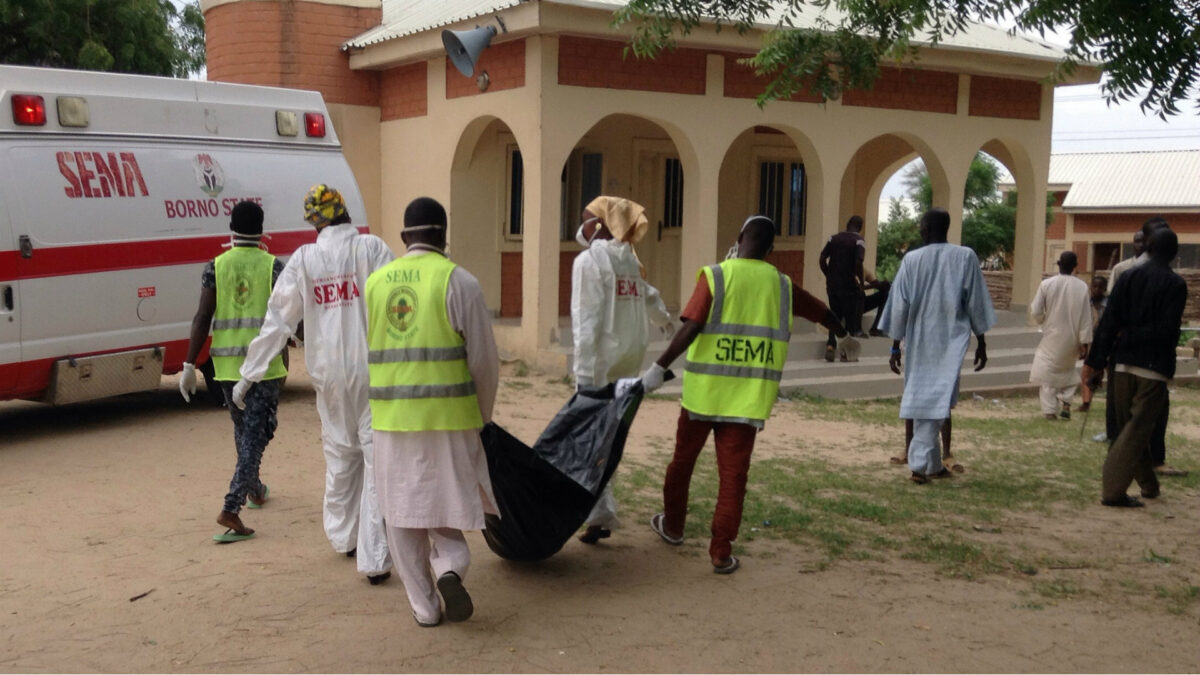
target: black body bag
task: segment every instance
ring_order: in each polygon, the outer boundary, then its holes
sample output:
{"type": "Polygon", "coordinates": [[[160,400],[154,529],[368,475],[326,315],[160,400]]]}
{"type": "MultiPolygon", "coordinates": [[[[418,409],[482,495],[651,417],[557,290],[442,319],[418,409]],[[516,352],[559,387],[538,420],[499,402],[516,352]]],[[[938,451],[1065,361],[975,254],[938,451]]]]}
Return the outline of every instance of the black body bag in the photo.
{"type": "Polygon", "coordinates": [[[487,514],[484,535],[489,547],[502,558],[517,561],[539,561],[556,553],[583,524],[620,461],[630,426],[644,395],[641,382],[637,381],[619,396],[614,383],[598,388],[583,388],[574,394],[531,448],[494,423],[487,424],[481,433],[493,489],[500,515],[487,514]]]}

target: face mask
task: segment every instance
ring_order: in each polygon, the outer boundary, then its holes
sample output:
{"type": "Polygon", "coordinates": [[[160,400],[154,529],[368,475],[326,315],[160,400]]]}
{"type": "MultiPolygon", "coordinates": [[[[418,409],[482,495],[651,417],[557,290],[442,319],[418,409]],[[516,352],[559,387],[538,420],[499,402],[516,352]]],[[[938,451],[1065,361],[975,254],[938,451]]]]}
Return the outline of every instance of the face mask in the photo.
{"type": "Polygon", "coordinates": [[[584,231],[584,225],[581,224],[579,227],[575,236],[575,240],[583,247],[586,248],[590,247],[590,241],[586,237],[584,231]]]}

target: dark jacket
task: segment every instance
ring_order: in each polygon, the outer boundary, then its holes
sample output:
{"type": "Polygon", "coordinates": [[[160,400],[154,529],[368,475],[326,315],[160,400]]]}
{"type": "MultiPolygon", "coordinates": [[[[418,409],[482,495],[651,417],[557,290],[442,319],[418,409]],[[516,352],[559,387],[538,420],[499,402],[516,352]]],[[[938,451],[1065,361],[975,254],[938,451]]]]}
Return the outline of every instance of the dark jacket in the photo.
{"type": "Polygon", "coordinates": [[[1086,364],[1096,369],[1104,369],[1110,362],[1148,369],[1170,378],[1175,374],[1176,350],[1187,292],[1186,282],[1167,266],[1151,260],[1120,275],[1100,320],[1086,364]]]}

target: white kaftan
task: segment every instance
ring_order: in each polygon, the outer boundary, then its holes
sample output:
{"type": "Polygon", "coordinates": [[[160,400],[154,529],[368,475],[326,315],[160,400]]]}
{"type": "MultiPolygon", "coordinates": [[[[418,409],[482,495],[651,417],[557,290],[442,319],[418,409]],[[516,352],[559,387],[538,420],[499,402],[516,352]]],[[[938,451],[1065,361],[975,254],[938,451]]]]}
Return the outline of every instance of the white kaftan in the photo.
{"type": "MultiPolygon", "coordinates": [[[[484,513],[497,513],[479,428],[466,430],[407,432],[375,431],[375,482],[385,521],[389,528],[478,530],[484,528],[484,513]]],[[[468,368],[474,382],[483,422],[491,421],[499,381],[499,357],[492,330],[491,314],[486,306],[482,290],[476,278],[462,267],[455,267],[448,281],[446,307],[450,323],[466,342],[468,368]]],[[[428,250],[416,249],[405,255],[428,254],[428,250]]]]}
{"type": "Polygon", "coordinates": [[[942,420],[948,417],[971,334],[982,334],[991,328],[996,319],[988,291],[975,253],[969,248],[947,243],[925,245],[906,254],[891,288],[879,328],[895,340],[906,340],[905,383],[900,412],[900,418],[942,420]]]}
{"type": "Polygon", "coordinates": [[[1031,316],[1042,328],[1043,336],[1036,350],[1030,374],[1030,382],[1049,386],[1059,390],[1076,385],[1079,381],[1075,366],[1079,356],[1080,345],[1091,343],[1092,328],[1089,285],[1077,277],[1067,274],[1059,274],[1042,281],[1030,307],[1031,316]]]}

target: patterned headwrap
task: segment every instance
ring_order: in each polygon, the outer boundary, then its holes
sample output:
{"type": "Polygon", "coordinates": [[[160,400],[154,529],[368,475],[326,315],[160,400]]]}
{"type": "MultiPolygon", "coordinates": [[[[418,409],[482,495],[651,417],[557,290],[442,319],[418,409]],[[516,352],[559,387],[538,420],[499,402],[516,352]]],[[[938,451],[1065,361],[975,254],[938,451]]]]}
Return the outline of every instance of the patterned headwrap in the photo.
{"type": "Polygon", "coordinates": [[[318,228],[326,225],[346,213],[345,200],[338,191],[324,184],[312,186],[304,198],[304,218],[306,222],[318,228]]]}

